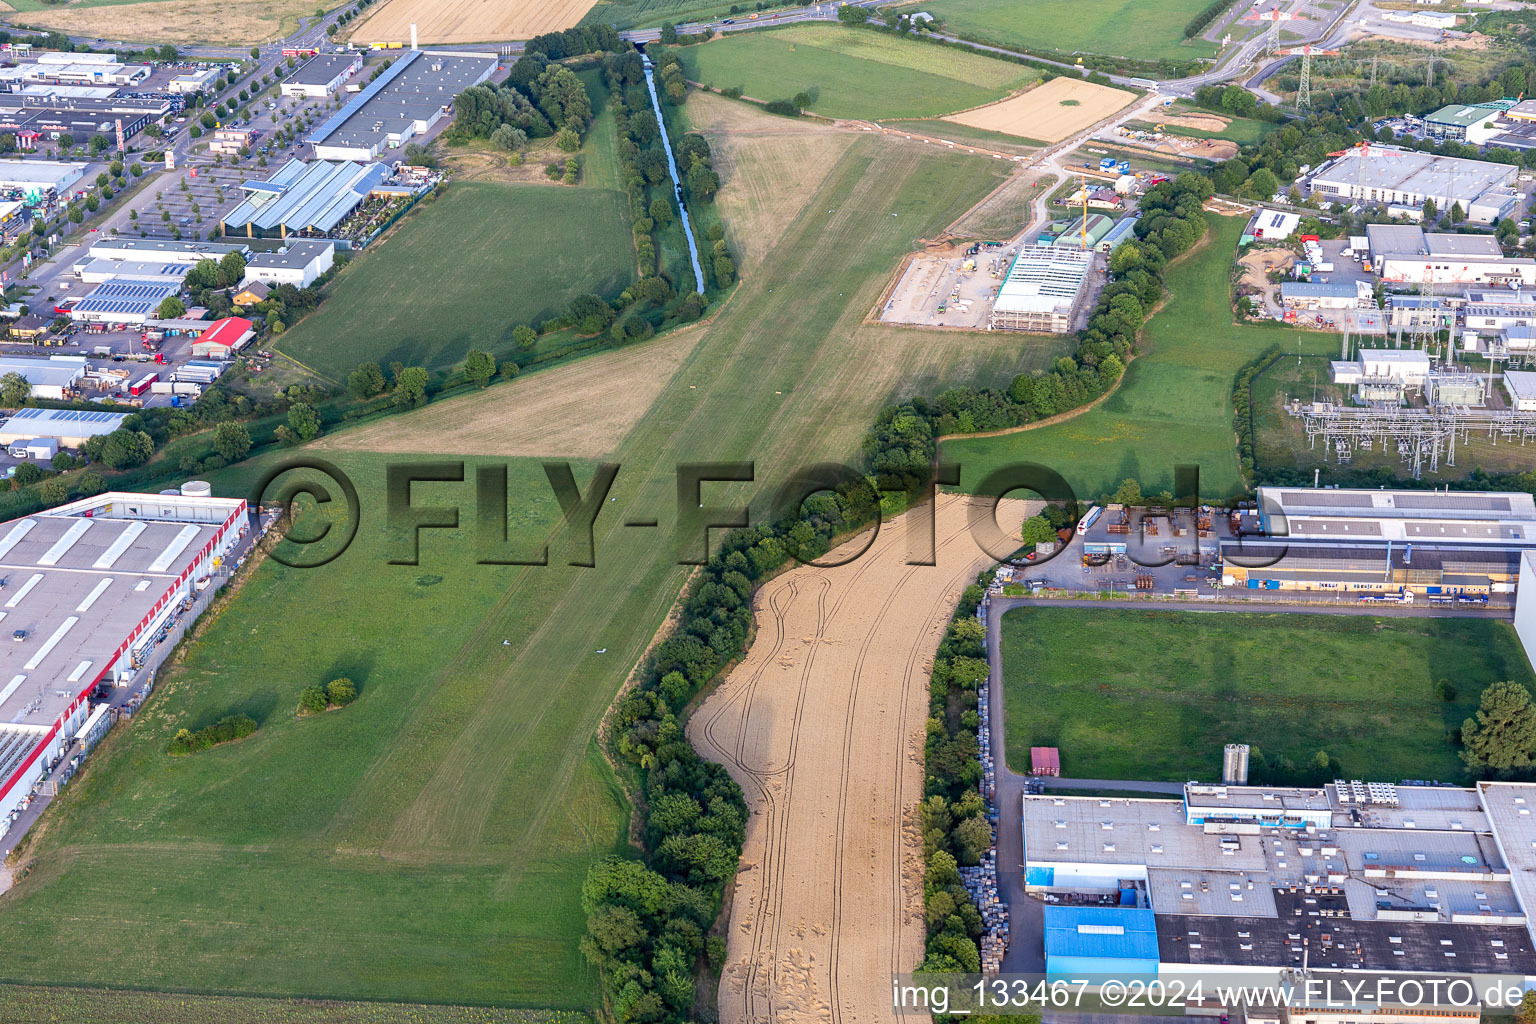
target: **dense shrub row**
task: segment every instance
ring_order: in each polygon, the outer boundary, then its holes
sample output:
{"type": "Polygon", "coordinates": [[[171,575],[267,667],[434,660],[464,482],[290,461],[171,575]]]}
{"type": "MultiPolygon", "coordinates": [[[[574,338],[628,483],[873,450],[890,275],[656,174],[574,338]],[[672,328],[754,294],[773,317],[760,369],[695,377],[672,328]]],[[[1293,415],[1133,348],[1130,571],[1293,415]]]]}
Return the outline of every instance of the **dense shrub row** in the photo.
{"type": "Polygon", "coordinates": [[[553,61],[592,53],[618,51],[627,47],[613,26],[604,24],[591,24],[536,36],[525,44],[524,54],[539,55],[553,61]]]}
{"type": "Polygon", "coordinates": [[[988,678],[984,627],[975,614],[990,579],[990,571],[963,592],[959,605],[935,656],[930,681],[930,705],[926,728],[924,797],[920,810],[925,862],[924,893],[926,930],[926,952],[921,971],[975,973],[980,971],[979,939],[983,925],[981,914],[962,884],[958,866],[977,864],[992,844],[993,835],[978,786],[980,780],[978,690],[988,678]]]}
{"type": "Polygon", "coordinates": [[[242,713],[224,717],[216,723],[193,732],[185,728],[179,730],[168,745],[167,753],[174,756],[182,756],[208,749],[216,745],[244,738],[258,730],[257,722],[250,716],[242,713]]]}
{"type": "Polygon", "coordinates": [[[1201,32],[1217,18],[1231,7],[1235,0],[1214,0],[1191,20],[1184,29],[1184,37],[1193,38],[1201,32]]]}
{"type": "Polygon", "coordinates": [[[680,626],[650,654],[640,668],[637,687],[618,701],[610,715],[611,749],[639,778],[644,816],[644,862],[610,858],[592,867],[583,888],[583,907],[589,920],[581,950],[600,971],[608,1012],[618,1021],[681,1022],[693,1003],[695,970],[702,955],[717,974],[725,956],[724,939],[705,936],[719,912],[725,885],[734,877],[743,841],[747,811],[740,789],[720,765],[702,760],[687,741],[678,716],[701,689],[744,653],[751,626],[750,597],[755,582],[784,565],[794,552],[809,560],[828,551],[835,536],[875,516],[877,507],[871,493],[854,488],[851,494],[818,494],[774,523],[729,533],[685,594],[680,626]]]}
{"type": "Polygon", "coordinates": [[[1110,257],[1111,283],[1106,286],[1081,333],[1075,357],[1062,357],[1051,370],[1015,376],[1008,389],[953,387],[931,401],[920,397],[884,409],[864,441],[864,452],[882,487],[904,489],[915,495],[925,487],[940,436],[1008,428],[1066,412],[1095,400],[1116,383],[1135,348],[1137,334],[1162,294],[1162,273],[1169,260],[1192,247],[1206,230],[1202,202],[1211,195],[1211,182],[1201,174],[1186,172],[1149,190],[1142,200],[1136,240],[1123,243],[1110,257]]]}
{"type": "Polygon", "coordinates": [[[1235,376],[1232,394],[1234,410],[1234,422],[1241,472],[1245,482],[1252,477],[1255,465],[1255,445],[1251,401],[1251,385],[1253,380],[1279,356],[1281,347],[1277,344],[1270,346],[1243,366],[1235,376]]]}

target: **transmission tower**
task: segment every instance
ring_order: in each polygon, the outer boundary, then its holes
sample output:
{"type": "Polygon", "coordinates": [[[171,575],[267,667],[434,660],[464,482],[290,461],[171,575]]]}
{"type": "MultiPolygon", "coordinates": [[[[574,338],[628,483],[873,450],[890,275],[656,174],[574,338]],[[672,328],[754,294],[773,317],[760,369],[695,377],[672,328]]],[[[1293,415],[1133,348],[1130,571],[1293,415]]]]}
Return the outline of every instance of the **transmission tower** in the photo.
{"type": "Polygon", "coordinates": [[[1287,56],[1296,55],[1302,58],[1296,103],[1298,107],[1309,109],[1311,105],[1311,56],[1336,56],[1340,51],[1320,48],[1308,45],[1275,51],[1278,55],[1287,56]]]}

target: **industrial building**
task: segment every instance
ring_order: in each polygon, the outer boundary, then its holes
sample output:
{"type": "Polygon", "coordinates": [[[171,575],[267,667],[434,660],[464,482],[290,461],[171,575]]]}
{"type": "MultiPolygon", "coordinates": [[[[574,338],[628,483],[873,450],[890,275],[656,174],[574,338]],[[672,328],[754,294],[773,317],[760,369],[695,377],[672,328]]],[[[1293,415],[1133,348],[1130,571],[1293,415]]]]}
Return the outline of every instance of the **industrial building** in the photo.
{"type": "Polygon", "coordinates": [[[30,396],[34,398],[61,401],[72,396],[78,383],[86,374],[87,359],[83,356],[54,355],[44,359],[36,358],[0,356],[0,376],[10,373],[17,373],[26,378],[31,386],[30,396]]]}
{"type": "Polygon", "coordinates": [[[200,92],[207,87],[217,78],[222,77],[223,69],[219,67],[213,67],[195,71],[181,73],[173,76],[168,84],[169,91],[174,94],[191,94],[200,92]]]}
{"type": "Polygon", "coordinates": [[[1261,239],[1269,241],[1288,239],[1300,224],[1300,217],[1297,213],[1266,209],[1261,207],[1256,212],[1245,233],[1247,237],[1242,244],[1247,244],[1250,240],[1261,239]]]}
{"type": "Polygon", "coordinates": [[[1048,249],[1021,249],[1011,265],[999,290],[988,323],[989,329],[1015,330],[1042,333],[1068,333],[1085,297],[1087,282],[1096,257],[1091,251],[1052,248],[1048,249]]]}
{"type": "Polygon", "coordinates": [[[87,164],[83,162],[71,162],[22,159],[0,159],[0,189],[28,191],[63,193],[83,177],[87,164]]]}
{"type": "Polygon", "coordinates": [[[1424,117],[1425,134],[1432,139],[1457,141],[1472,145],[1484,145],[1502,131],[1498,126],[1501,116],[1512,104],[1503,101],[1483,104],[1453,104],[1443,107],[1424,117]]]}
{"type": "Polygon", "coordinates": [[[227,359],[246,345],[254,336],[254,326],[251,320],[241,317],[228,317],[214,322],[194,340],[192,351],[193,357],[227,359]]]}
{"type": "Polygon", "coordinates": [[[1099,241],[1097,247],[1100,252],[1107,253],[1112,252],[1122,244],[1133,239],[1136,225],[1140,216],[1129,216],[1117,221],[1114,225],[1099,241]]]}
{"type": "Polygon", "coordinates": [[[194,265],[188,262],[123,260],[88,257],[85,262],[75,265],[75,276],[88,284],[100,284],[115,278],[127,278],[174,283],[179,287],[194,265]]]}
{"type": "Polygon", "coordinates": [[[1504,373],[1502,380],[1509,399],[1510,407],[1519,412],[1536,412],[1536,372],[1509,370],[1504,373]]]}
{"type": "Polygon", "coordinates": [[[1457,22],[1457,14],[1448,12],[1383,10],[1380,15],[1383,20],[1413,25],[1419,27],[1444,30],[1454,29],[1457,22]]]}
{"type": "Polygon", "coordinates": [[[21,409],[0,423],[0,445],[9,446],[19,443],[41,440],[52,441],[60,448],[80,448],[92,437],[109,434],[120,427],[129,414],[98,411],[52,409],[28,407],[21,409]]]}
{"type": "Polygon", "coordinates": [[[180,241],[119,237],[101,239],[93,244],[88,251],[87,257],[74,267],[78,273],[89,260],[102,259],[124,261],[139,261],[172,262],[194,264],[205,259],[219,260],[229,253],[238,252],[245,256],[249,251],[245,243],[221,243],[186,240],[180,241]]]}
{"type": "Polygon", "coordinates": [[[324,98],[341,87],[345,81],[363,67],[363,61],[361,53],[330,53],[316,55],[297,67],[291,75],[280,84],[280,91],[283,96],[295,97],[324,98]]]}
{"type": "Polygon", "coordinates": [[[1425,232],[1416,225],[1367,225],[1369,252],[1375,272],[1386,282],[1403,284],[1536,285],[1536,260],[1522,257],[1505,257],[1496,238],[1488,235],[1425,232]]]}
{"type": "Polygon", "coordinates": [[[1114,225],[1113,218],[1100,214],[1088,214],[1086,218],[1078,217],[1065,227],[1052,243],[1053,247],[1093,251],[1099,244],[1108,234],[1114,225]]]}
{"type": "Polygon", "coordinates": [[[265,180],[247,180],[242,185],[246,198],[221,220],[221,230],[226,235],[242,234],[249,238],[300,235],[326,235],[332,231],[389,178],[390,170],[383,163],[317,160],[308,162],[292,158],[265,180]]]}
{"type": "Polygon", "coordinates": [[[498,65],[496,54],[418,50],[403,51],[392,64],[307,138],[317,159],[371,161],[386,150],[402,147],[414,137],[431,130],[440,120],[451,115],[453,98],[462,90],[487,80],[498,65]]]}
{"type": "Polygon", "coordinates": [[[0,753],[0,835],[7,831],[33,788],[68,749],[87,721],[106,712],[89,704],[98,684],[130,685],[138,677],[166,624],[183,611],[202,579],[213,575],[248,528],[245,500],[181,494],[155,495],[109,492],[0,525],[0,574],[6,579],[2,615],[14,639],[0,653],[0,753]]]}
{"type": "Polygon", "coordinates": [[[1529,492],[1498,492],[1259,487],[1258,535],[1220,540],[1218,559],[1225,586],[1253,589],[1331,591],[1350,596],[1382,594],[1410,600],[1409,594],[1435,602],[1513,592],[1519,578],[1521,553],[1536,548],[1536,507],[1529,492]]]}
{"type": "Polygon", "coordinates": [[[160,304],[166,299],[179,294],[182,283],[164,278],[139,279],[127,277],[114,277],[105,281],[68,309],[71,320],[90,322],[140,324],[155,317],[160,304]]]}
{"type": "Polygon", "coordinates": [[[104,98],[81,97],[73,98],[23,93],[0,94],[0,131],[14,134],[32,132],[52,139],[63,133],[69,133],[80,143],[95,135],[105,136],[115,149],[119,131],[124,140],[131,138],[152,122],[161,120],[173,111],[172,103],[163,97],[149,94],[104,98]]]}
{"type": "Polygon", "coordinates": [[[1411,349],[1361,349],[1354,360],[1330,362],[1331,380],[1335,385],[1354,386],[1378,382],[1395,386],[1396,397],[1401,397],[1404,388],[1424,388],[1431,369],[1431,359],[1426,351],[1411,349]]]}
{"type": "Polygon", "coordinates": [[[1404,974],[1536,974],[1531,916],[1536,910],[1536,833],[1527,808],[1536,803],[1536,784],[1482,781],[1474,789],[1340,781],[1318,788],[1188,783],[1180,801],[1055,795],[1022,795],[1025,890],[1049,901],[1042,916],[1048,975],[1161,978],[1238,971],[1279,981],[1281,971],[1309,969],[1404,974]]]}
{"type": "Polygon", "coordinates": [[[1459,203],[1472,221],[1485,223],[1498,218],[1488,216],[1490,209],[1508,207],[1519,169],[1515,165],[1440,156],[1400,148],[1373,144],[1353,148],[1314,171],[1309,181],[1312,191],[1324,199],[1421,207],[1426,200],[1432,200],[1441,211],[1459,203]]]}
{"type": "Polygon", "coordinates": [[[1281,303],[1288,310],[1338,310],[1364,308],[1374,300],[1370,286],[1364,282],[1337,281],[1333,282],[1306,282],[1286,281],[1281,284],[1281,303]]]}
{"type": "Polygon", "coordinates": [[[335,244],[328,241],[308,239],[292,240],[278,251],[254,253],[247,262],[243,285],[258,281],[272,288],[287,283],[299,288],[308,287],[321,275],[328,271],[334,263],[335,244]]]}

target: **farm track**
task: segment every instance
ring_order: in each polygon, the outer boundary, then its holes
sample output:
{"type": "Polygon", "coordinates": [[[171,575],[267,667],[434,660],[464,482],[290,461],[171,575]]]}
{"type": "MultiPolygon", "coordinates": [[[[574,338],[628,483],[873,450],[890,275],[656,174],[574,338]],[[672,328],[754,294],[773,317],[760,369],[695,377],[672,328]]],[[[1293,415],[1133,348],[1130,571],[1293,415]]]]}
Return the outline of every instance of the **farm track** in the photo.
{"type": "MultiPolygon", "coordinates": [[[[765,586],[756,598],[760,632],[747,657],[692,718],[688,734],[703,755],[723,764],[744,788],[752,814],[729,926],[729,955],[720,994],[721,1019],[729,1024],[797,1024],[802,1021],[863,1022],[889,1020],[887,977],[915,966],[922,954],[921,839],[911,822],[920,795],[928,668],[961,589],[991,560],[971,541],[967,520],[971,498],[945,494],[937,500],[936,566],[906,565],[907,532],[913,511],[885,525],[866,553],[836,568],[798,567],[765,586]]],[[[1010,529],[1022,521],[1025,502],[1004,502],[1002,517],[1010,529]]],[[[833,553],[846,558],[869,542],[864,534],[833,553]]]]}

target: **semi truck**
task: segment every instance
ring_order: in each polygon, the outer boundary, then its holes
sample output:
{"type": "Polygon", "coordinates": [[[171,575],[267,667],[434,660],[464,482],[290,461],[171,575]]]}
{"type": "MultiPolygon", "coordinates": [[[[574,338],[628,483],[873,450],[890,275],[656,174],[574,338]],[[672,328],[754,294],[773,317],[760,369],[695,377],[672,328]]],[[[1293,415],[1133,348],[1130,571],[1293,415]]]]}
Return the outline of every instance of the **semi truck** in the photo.
{"type": "Polygon", "coordinates": [[[129,385],[129,394],[137,398],[141,396],[151,389],[152,385],[158,380],[159,376],[158,372],[152,372],[129,385]]]}

